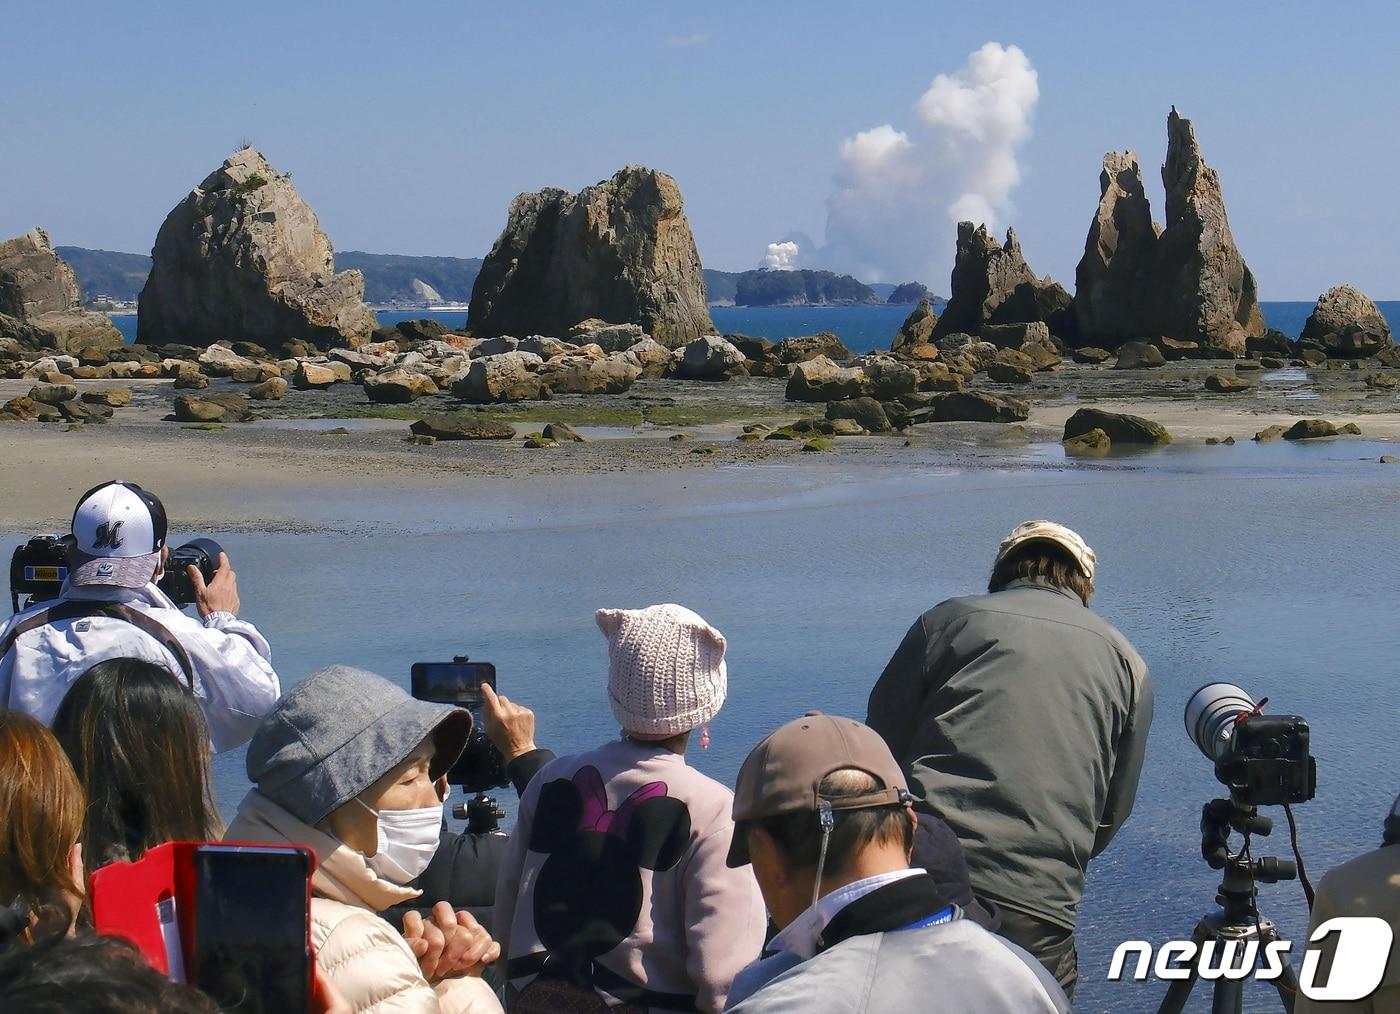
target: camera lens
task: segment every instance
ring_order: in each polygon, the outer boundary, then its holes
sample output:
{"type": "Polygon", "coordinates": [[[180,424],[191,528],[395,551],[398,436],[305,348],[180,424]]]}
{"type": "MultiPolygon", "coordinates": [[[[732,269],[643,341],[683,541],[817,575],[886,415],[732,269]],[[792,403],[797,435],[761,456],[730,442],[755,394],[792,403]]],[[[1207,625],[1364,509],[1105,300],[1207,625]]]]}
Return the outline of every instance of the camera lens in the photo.
{"type": "Polygon", "coordinates": [[[1213,762],[1219,760],[1228,750],[1236,719],[1242,713],[1247,713],[1255,709],[1255,703],[1246,691],[1235,685],[1221,682],[1204,685],[1190,697],[1185,708],[1185,722],[1187,733],[1204,755],[1213,762]]]}

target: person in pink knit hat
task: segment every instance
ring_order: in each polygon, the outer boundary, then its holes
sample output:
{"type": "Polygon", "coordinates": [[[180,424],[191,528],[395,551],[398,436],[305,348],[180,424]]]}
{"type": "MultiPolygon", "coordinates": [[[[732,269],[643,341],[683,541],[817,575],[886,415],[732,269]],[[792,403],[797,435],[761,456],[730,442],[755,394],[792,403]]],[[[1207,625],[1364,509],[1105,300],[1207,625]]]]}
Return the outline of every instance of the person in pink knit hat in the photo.
{"type": "Polygon", "coordinates": [[[639,610],[599,609],[595,618],[609,645],[609,701],[622,736],[584,754],[558,758],[537,774],[522,797],[518,819],[498,880],[494,923],[505,957],[507,1011],[594,1011],[627,1014],[644,1011],[721,1011],[734,976],[761,950],[766,924],[764,905],[750,866],[731,869],[725,864],[733,832],[731,790],[686,765],[685,752],[693,731],[705,728],[722,707],[727,691],[724,637],[694,611],[666,603],[639,610]]]}

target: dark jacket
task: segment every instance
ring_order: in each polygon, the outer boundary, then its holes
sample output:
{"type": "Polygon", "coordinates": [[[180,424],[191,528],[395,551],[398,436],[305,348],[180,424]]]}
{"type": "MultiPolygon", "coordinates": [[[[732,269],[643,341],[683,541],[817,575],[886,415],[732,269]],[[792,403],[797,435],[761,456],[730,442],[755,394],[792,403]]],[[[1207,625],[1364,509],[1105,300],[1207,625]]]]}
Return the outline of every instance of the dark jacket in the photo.
{"type": "Polygon", "coordinates": [[[1107,846],[1133,806],[1153,710],[1152,685],[1146,665],[1124,636],[1094,614],[1072,593],[1029,581],[1017,581],[998,593],[948,600],[923,615],[911,628],[870,694],[867,723],[880,732],[907,773],[919,806],[946,819],[962,843],[974,891],[1004,905],[1072,929],[1075,924],[1088,861],[1107,846]]]}

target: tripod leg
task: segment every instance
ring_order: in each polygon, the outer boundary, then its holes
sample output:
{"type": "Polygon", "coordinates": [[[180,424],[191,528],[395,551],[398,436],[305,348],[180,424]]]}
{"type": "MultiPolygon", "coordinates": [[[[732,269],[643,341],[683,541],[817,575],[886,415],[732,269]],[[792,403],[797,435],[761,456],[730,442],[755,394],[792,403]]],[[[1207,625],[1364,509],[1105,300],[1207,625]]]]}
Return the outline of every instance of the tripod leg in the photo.
{"type": "Polygon", "coordinates": [[[1213,991],[1211,1014],[1242,1014],[1243,1006],[1243,982],[1239,980],[1227,980],[1222,978],[1215,981],[1213,991]]]}
{"type": "MultiPolygon", "coordinates": [[[[1297,976],[1289,955],[1285,952],[1281,955],[1283,969],[1282,973],[1273,983],[1278,992],[1285,1011],[1289,1014],[1293,1014],[1294,1009],[1299,990],[1299,984],[1297,976]]],[[[1271,942],[1279,939],[1278,930],[1271,925],[1264,930],[1264,942],[1271,942]]]]}
{"type": "MultiPolygon", "coordinates": [[[[1189,996],[1199,977],[1198,965],[1193,960],[1188,978],[1173,981],[1167,991],[1158,1009],[1158,1014],[1182,1014],[1189,996]]],[[[1210,935],[1210,929],[1204,919],[1194,929],[1192,939],[1196,943],[1198,953],[1201,945],[1210,935]]]]}

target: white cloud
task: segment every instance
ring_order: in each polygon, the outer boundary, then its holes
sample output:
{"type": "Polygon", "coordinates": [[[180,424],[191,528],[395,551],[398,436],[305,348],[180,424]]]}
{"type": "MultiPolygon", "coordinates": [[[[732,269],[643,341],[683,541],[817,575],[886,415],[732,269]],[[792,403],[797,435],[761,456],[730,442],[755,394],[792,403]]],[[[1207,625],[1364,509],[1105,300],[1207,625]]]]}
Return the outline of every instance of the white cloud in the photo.
{"type": "Polygon", "coordinates": [[[689,48],[706,44],[710,38],[707,32],[696,32],[687,35],[671,36],[667,38],[665,43],[668,48],[689,48]]]}
{"type": "Polygon", "coordinates": [[[766,253],[759,265],[760,269],[773,270],[792,270],[798,267],[798,259],[800,251],[799,243],[788,241],[768,244],[766,253]]]}
{"type": "Polygon", "coordinates": [[[915,279],[935,284],[951,260],[953,231],[949,225],[965,218],[1003,229],[1012,211],[1010,196],[1021,176],[1016,150],[1029,137],[1031,120],[1039,95],[1037,73],[1021,48],[989,42],[969,55],[964,65],[952,73],[938,73],[915,105],[917,120],[905,131],[887,123],[859,133],[841,143],[833,193],[828,197],[826,243],[818,249],[809,249],[803,260],[869,280],[901,281],[915,279]]]}

